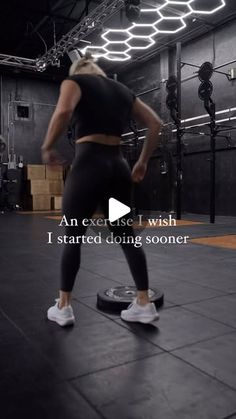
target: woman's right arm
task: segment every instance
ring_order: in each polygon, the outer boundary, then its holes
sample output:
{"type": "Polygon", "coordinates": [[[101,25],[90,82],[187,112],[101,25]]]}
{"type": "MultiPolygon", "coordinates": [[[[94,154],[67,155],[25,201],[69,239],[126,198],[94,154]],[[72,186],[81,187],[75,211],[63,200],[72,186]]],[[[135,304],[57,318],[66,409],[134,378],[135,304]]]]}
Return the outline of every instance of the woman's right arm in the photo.
{"type": "Polygon", "coordinates": [[[135,165],[132,172],[132,177],[134,182],[140,182],[144,178],[146,171],[148,162],[153,152],[157,148],[159,141],[159,134],[162,126],[162,122],[158,115],[147,105],[142,101],[138,98],[136,98],[133,107],[132,114],[133,118],[139,122],[144,126],[148,128],[146,139],[143,146],[141,153],[138,160],[135,165]]]}
{"type": "Polygon", "coordinates": [[[59,163],[59,158],[56,151],[53,148],[59,137],[65,130],[69,123],[74,110],[81,98],[81,89],[75,81],[69,80],[64,80],[61,85],[60,91],[60,95],[57,103],[56,108],[51,118],[43,144],[41,148],[43,162],[46,164],[54,163],[59,163]]]}

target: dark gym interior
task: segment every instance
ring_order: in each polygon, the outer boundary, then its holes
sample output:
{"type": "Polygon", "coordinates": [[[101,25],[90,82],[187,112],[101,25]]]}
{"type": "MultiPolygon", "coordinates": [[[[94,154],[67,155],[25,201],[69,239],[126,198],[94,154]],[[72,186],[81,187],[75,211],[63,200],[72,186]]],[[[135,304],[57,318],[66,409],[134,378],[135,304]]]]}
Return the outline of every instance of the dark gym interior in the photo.
{"type": "MultiPolygon", "coordinates": [[[[236,227],[236,5],[234,0],[117,0],[45,0],[37,2],[9,0],[0,5],[0,231],[1,235],[0,268],[0,392],[1,396],[0,415],[2,419],[24,418],[93,419],[236,419],[236,279],[235,275],[236,227]],[[100,309],[97,303],[97,294],[105,290],[135,285],[119,244],[83,244],[82,249],[82,263],[73,292],[72,303],[76,319],[75,327],[62,328],[46,319],[47,309],[57,296],[62,247],[56,243],[48,244],[48,233],[61,234],[60,220],[63,189],[75,155],[75,137],[71,125],[59,139],[57,149],[63,159],[63,165],[55,172],[42,162],[41,147],[51,117],[57,103],[61,82],[67,77],[70,65],[84,48],[96,56],[99,64],[109,77],[122,83],[157,113],[163,122],[159,143],[150,160],[144,180],[133,187],[132,208],[136,216],[142,214],[145,222],[141,229],[136,220],[135,230],[142,238],[148,265],[150,288],[160,291],[163,299],[158,306],[160,322],[147,325],[122,321],[118,311],[100,309]],[[171,216],[176,220],[176,226],[149,225],[147,220],[171,216]],[[167,242],[169,236],[189,238],[185,244],[167,242]],[[174,80],[174,90],[168,89],[169,80],[174,80]],[[151,245],[145,241],[147,236],[153,238],[151,245]]],[[[132,169],[139,156],[147,134],[146,128],[131,120],[120,140],[122,152],[132,169]]],[[[96,235],[92,227],[87,234],[96,235]]]]}

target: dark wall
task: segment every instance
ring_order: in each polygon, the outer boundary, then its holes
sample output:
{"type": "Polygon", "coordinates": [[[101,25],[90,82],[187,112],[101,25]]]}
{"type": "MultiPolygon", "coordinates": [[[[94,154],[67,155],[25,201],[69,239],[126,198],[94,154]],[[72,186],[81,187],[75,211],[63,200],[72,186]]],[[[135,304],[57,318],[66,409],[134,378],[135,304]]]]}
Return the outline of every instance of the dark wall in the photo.
{"type": "MultiPolygon", "coordinates": [[[[41,164],[41,157],[40,148],[42,144],[50,118],[55,108],[59,92],[59,84],[48,81],[43,81],[27,78],[2,76],[1,108],[1,128],[2,134],[7,142],[9,152],[18,156],[22,155],[25,164],[41,164]],[[20,119],[17,113],[17,106],[26,106],[29,110],[29,118],[20,119]]],[[[65,134],[58,142],[58,150],[64,155],[66,159],[71,160],[72,151],[65,134]]],[[[3,160],[7,162],[7,150],[3,160]]]]}
{"type": "MultiPolygon", "coordinates": [[[[183,211],[195,213],[209,213],[210,169],[209,157],[210,141],[209,136],[185,135],[183,139],[184,147],[183,172],[183,211]]],[[[165,104],[166,93],[165,86],[160,81],[167,78],[176,66],[175,57],[175,50],[172,49],[144,63],[136,65],[134,69],[120,75],[121,79],[131,87],[135,92],[139,93],[157,85],[157,91],[140,97],[157,111],[165,122],[169,122],[170,120],[165,104]]],[[[236,21],[234,20],[224,26],[212,30],[205,35],[182,46],[182,61],[198,65],[206,61],[212,62],[214,66],[219,66],[236,58],[236,21]]],[[[223,215],[236,215],[236,195],[235,191],[236,167],[235,161],[236,153],[234,147],[236,143],[236,129],[221,135],[227,135],[229,139],[218,137],[216,143],[218,150],[216,160],[217,164],[216,195],[216,213],[223,215]]],[[[197,69],[186,65],[182,69],[182,119],[198,116],[206,113],[203,104],[198,97],[198,89],[200,82],[197,77],[184,81],[188,77],[193,76],[197,69]]],[[[236,107],[236,81],[228,81],[226,76],[215,73],[212,78],[214,89],[213,98],[216,103],[216,112],[232,107],[236,107]]],[[[175,174],[175,136],[169,132],[162,139],[167,149],[172,150],[172,170],[175,174]]],[[[156,159],[156,165],[152,162],[149,172],[150,179],[155,176],[157,180],[156,189],[163,190],[164,177],[157,175],[158,167],[158,159],[156,159]]],[[[173,178],[172,187],[166,190],[167,200],[162,194],[158,194],[160,200],[157,208],[162,210],[164,198],[168,202],[172,202],[175,183],[173,178]]],[[[148,195],[153,196],[152,182],[145,183],[148,190],[148,195]]],[[[236,63],[224,67],[220,70],[226,72],[231,68],[236,68],[236,63]]],[[[231,115],[219,115],[218,120],[231,115]]],[[[206,122],[204,119],[194,123],[206,122]]],[[[173,209],[170,204],[169,210],[173,209]]],[[[195,124],[192,122],[187,125],[195,124]]]]}
{"type": "MultiPolygon", "coordinates": [[[[209,179],[210,167],[210,154],[206,152],[204,153],[193,153],[184,158],[184,173],[191,173],[191,176],[184,176],[183,187],[184,208],[188,212],[193,212],[198,213],[209,214],[209,209],[210,183],[209,179]]],[[[220,215],[235,215],[236,189],[235,163],[236,161],[236,150],[227,150],[217,152],[216,157],[216,203],[217,213],[220,215]]]]}

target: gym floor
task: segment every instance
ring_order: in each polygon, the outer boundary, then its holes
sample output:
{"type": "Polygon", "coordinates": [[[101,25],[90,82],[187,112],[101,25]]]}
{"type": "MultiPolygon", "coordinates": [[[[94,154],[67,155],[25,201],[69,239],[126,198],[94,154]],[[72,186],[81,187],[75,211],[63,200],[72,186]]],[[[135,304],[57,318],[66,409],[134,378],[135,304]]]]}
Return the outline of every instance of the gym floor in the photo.
{"type": "MultiPolygon", "coordinates": [[[[201,222],[196,224],[188,223],[172,228],[171,234],[191,236],[187,245],[146,245],[151,286],[161,289],[165,296],[165,303],[160,312],[160,321],[153,325],[129,324],[121,321],[117,314],[108,314],[96,309],[96,295],[98,291],[115,286],[133,284],[126,262],[118,245],[84,245],[82,249],[82,266],[74,291],[73,306],[77,320],[75,327],[63,328],[46,320],[46,309],[54,303],[57,292],[61,245],[47,245],[46,231],[59,232],[58,223],[42,214],[5,213],[0,216],[2,236],[0,314],[0,389],[1,399],[0,412],[3,419],[23,418],[92,419],[217,419],[236,418],[236,301],[235,252],[236,218],[217,217],[216,225],[209,224],[208,217],[187,215],[183,219],[201,222]],[[208,238],[207,244],[202,238],[208,238]]],[[[149,234],[170,235],[170,227],[161,227],[157,229],[147,229],[149,234]]],[[[148,234],[144,229],[142,235],[148,234]]]]}

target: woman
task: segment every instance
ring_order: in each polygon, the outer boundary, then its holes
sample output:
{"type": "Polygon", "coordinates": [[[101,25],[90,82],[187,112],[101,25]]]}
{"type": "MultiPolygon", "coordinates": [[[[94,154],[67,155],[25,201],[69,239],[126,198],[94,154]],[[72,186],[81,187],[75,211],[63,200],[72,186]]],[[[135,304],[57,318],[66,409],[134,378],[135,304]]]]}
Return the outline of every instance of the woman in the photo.
{"type": "MultiPolygon", "coordinates": [[[[42,149],[42,159],[45,164],[52,164],[58,162],[58,157],[53,145],[64,131],[72,119],[76,134],[76,154],[71,171],[66,181],[63,199],[63,213],[68,221],[73,218],[77,219],[79,227],[66,227],[66,235],[71,236],[85,235],[86,227],[81,223],[84,218],[91,219],[99,203],[104,211],[105,218],[108,218],[107,213],[108,199],[112,197],[129,206],[131,202],[131,191],[132,181],[139,182],[144,178],[149,158],[156,147],[161,124],[159,117],[124,85],[108,78],[101,68],[97,65],[91,57],[86,56],[71,65],[68,78],[62,82],[58,102],[54,113],[51,119],[42,149]],[[148,128],[148,134],[140,156],[131,173],[128,164],[122,156],[120,148],[121,135],[131,118],[135,119],[148,128]]],[[[137,288],[137,297],[129,307],[121,312],[121,318],[126,321],[138,321],[142,323],[148,323],[159,318],[154,304],[150,302],[148,294],[148,276],[145,255],[142,248],[130,243],[121,245],[124,252],[137,288]]],[[[65,244],[61,261],[61,283],[59,295],[55,305],[50,308],[47,313],[48,319],[56,322],[61,326],[74,324],[75,320],[72,308],[70,304],[73,286],[80,264],[80,244],[65,244]]],[[[115,236],[134,236],[133,228],[127,225],[122,227],[116,226],[109,227],[115,236]]]]}

